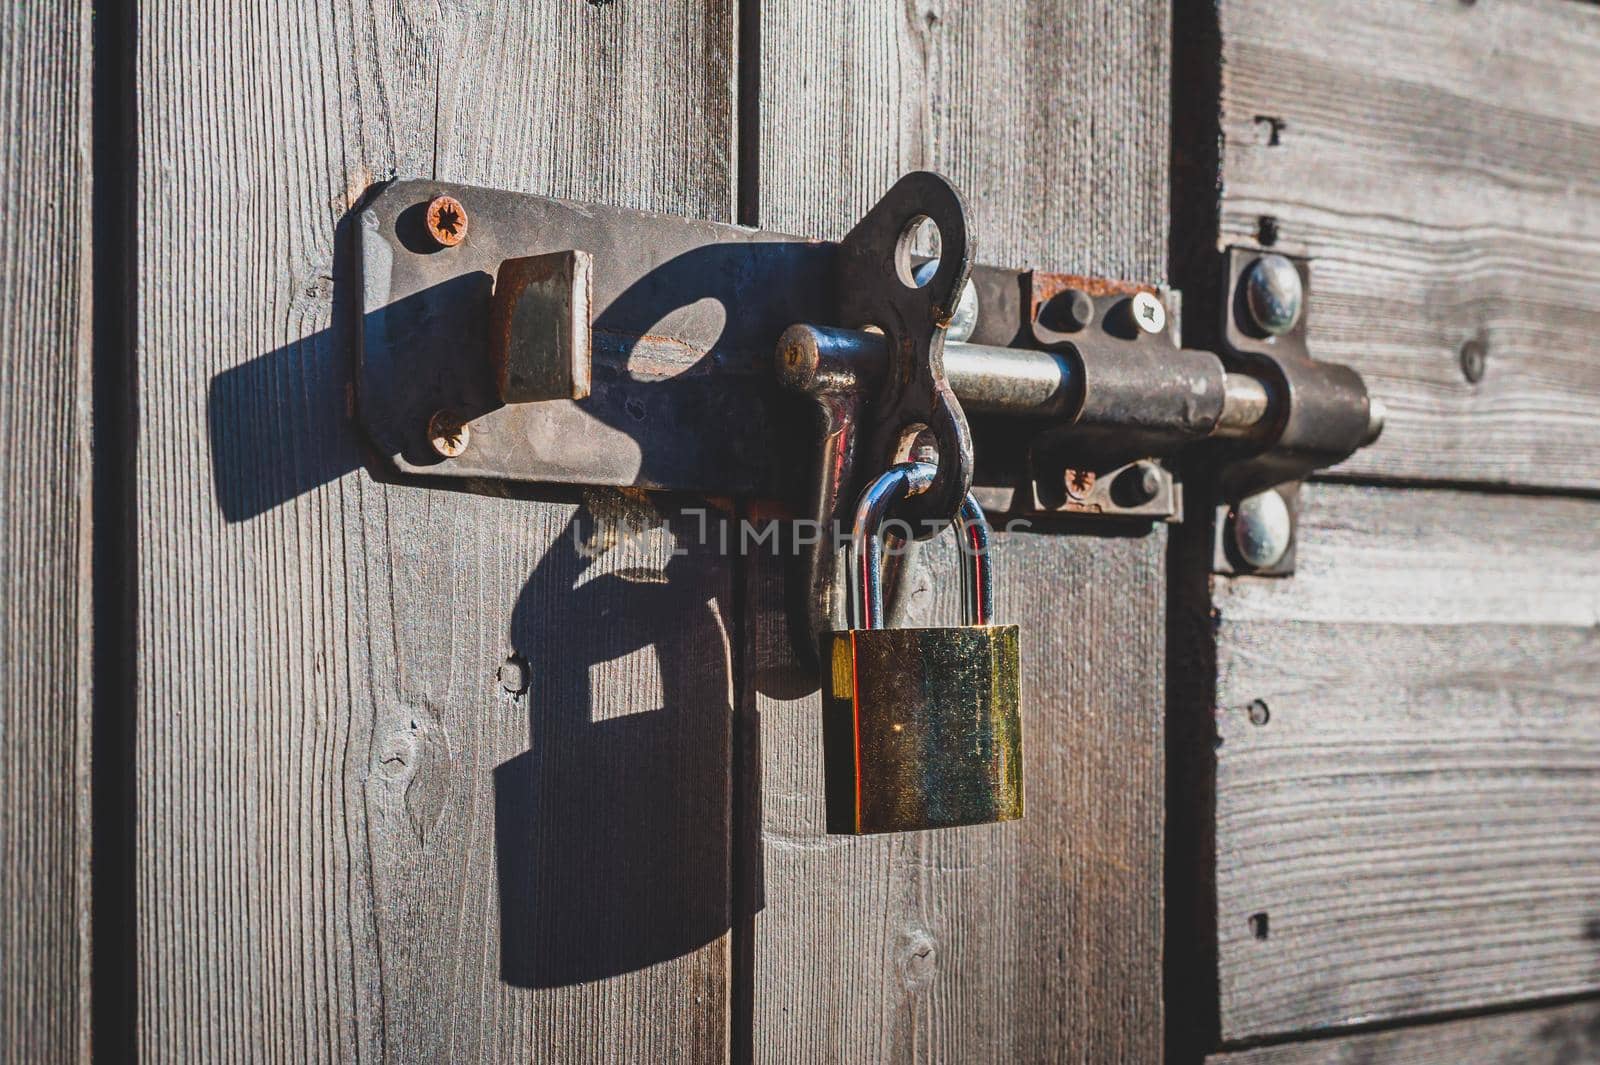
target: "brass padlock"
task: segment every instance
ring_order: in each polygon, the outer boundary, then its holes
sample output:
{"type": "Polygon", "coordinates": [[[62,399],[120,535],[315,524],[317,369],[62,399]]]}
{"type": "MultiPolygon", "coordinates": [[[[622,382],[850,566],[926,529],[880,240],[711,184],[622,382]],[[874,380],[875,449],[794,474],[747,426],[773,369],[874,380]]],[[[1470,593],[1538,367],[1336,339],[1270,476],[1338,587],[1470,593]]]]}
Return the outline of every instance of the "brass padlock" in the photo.
{"type": "Polygon", "coordinates": [[[866,489],[857,505],[852,544],[852,628],[822,635],[819,655],[824,669],[824,736],[828,832],[854,834],[918,830],[1014,820],[1023,814],[1021,721],[1019,711],[1019,631],[1016,625],[991,626],[992,582],[987,523],[970,493],[957,520],[969,566],[962,568],[966,624],[961,627],[894,629],[880,627],[883,613],[881,528],[886,511],[899,499],[930,484],[936,468],[923,462],[893,466],[866,489]]]}

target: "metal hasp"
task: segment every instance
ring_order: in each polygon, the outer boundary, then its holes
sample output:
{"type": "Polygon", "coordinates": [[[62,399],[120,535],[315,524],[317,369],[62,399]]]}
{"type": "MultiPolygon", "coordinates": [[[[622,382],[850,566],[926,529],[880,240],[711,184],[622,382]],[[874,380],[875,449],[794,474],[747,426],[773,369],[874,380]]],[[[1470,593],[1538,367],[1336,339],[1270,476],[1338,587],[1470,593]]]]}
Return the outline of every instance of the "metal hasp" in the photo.
{"type": "MultiPolygon", "coordinates": [[[[1310,359],[1304,335],[1313,295],[1305,262],[1237,248],[1220,255],[1214,289],[1184,294],[1195,324],[1184,347],[1154,286],[971,264],[976,241],[959,193],[938,175],[908,174],[838,243],[514,193],[421,181],[392,182],[367,198],[354,225],[362,318],[357,328],[357,415],[381,456],[403,474],[470,490],[483,481],[620,486],[776,501],[828,528],[860,491],[861,470],[879,471],[915,453],[938,460],[938,483],[905,506],[919,536],[951,519],[968,489],[991,513],[1085,515],[1133,522],[1182,519],[1177,469],[1222,506],[1216,564],[1259,574],[1292,570],[1293,483],[1373,440],[1383,415],[1351,369],[1310,359]],[[1249,523],[1277,508],[1237,506],[1263,491],[1284,492],[1292,533],[1281,553],[1249,523]],[[916,242],[927,221],[940,231],[937,249],[916,242]]],[[[801,554],[792,590],[798,648],[814,655],[813,635],[839,621],[831,544],[801,554]]]]}
{"type": "Polygon", "coordinates": [[[1227,449],[1214,466],[1216,496],[1214,569],[1273,577],[1294,572],[1299,482],[1317,470],[1337,464],[1376,439],[1383,428],[1384,408],[1370,397],[1359,374],[1345,365],[1313,360],[1306,345],[1311,286],[1310,265],[1305,260],[1244,248],[1231,248],[1222,254],[1223,297],[1216,308],[1217,348],[1227,368],[1260,380],[1267,403],[1259,428],[1249,440],[1227,449]]]}
{"type": "Polygon", "coordinates": [[[837,260],[837,316],[830,324],[859,328],[874,326],[881,329],[887,358],[874,399],[874,410],[867,444],[869,458],[883,468],[909,454],[919,430],[927,434],[939,457],[937,475],[927,490],[902,502],[904,520],[922,524],[918,536],[930,536],[956,516],[972,484],[974,447],[966,419],[946,379],[943,357],[945,334],[968,279],[971,263],[971,244],[964,200],[954,186],[936,173],[914,172],[900,179],[840,242],[837,260]],[[925,227],[937,233],[939,256],[931,274],[917,274],[912,247],[925,227]]]}

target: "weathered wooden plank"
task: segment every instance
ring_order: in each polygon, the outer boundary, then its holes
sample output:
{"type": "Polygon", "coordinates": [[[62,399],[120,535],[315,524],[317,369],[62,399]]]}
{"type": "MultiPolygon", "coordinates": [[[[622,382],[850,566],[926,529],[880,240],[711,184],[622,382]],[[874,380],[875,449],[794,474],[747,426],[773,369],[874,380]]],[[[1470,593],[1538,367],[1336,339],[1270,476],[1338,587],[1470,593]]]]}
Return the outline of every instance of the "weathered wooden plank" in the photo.
{"type": "Polygon", "coordinates": [[[1278,247],[1315,258],[1310,324],[1312,353],[1354,365],[1388,407],[1388,427],[1378,445],[1358,453],[1342,470],[1370,476],[1594,488],[1600,425],[1600,120],[1591,102],[1600,95],[1600,10],[1556,0],[1512,0],[1476,5],[1447,0],[1300,3],[1288,18],[1279,0],[1232,0],[1220,6],[1223,55],[1221,243],[1259,243],[1263,218],[1273,219],[1278,247]],[[1480,381],[1463,373],[1462,348],[1480,344],[1488,359],[1480,381]]]}
{"type": "Polygon", "coordinates": [[[1209,1057],[1207,1065],[1458,1065],[1467,1061],[1479,1065],[1571,1065],[1600,1058],[1600,1006],[1587,1002],[1563,1007],[1508,1013],[1339,1038],[1293,1043],[1209,1057]]]}
{"type": "Polygon", "coordinates": [[[1236,1040],[1595,990],[1600,977],[1600,702],[1600,505],[1592,501],[1315,485],[1304,493],[1297,576],[1287,582],[1245,578],[1217,581],[1216,913],[1222,1037],[1236,1040]]]}
{"type": "MultiPolygon", "coordinates": [[[[757,1059],[825,1061],[998,1060],[1152,1061],[1160,1058],[1162,739],[1165,528],[1123,539],[1020,533],[998,538],[997,616],[1023,625],[1027,815],[1016,824],[851,840],[824,835],[819,702],[782,673],[788,654],[777,564],[757,560],[751,585],[751,772],[760,779],[759,830],[751,846],[761,889],[753,922],[752,1056],[757,1059]]],[[[1161,280],[1166,258],[1168,10],[1165,4],[987,2],[968,5],[773,4],[761,10],[760,223],[817,237],[839,235],[904,171],[925,166],[949,174],[970,198],[983,261],[1161,280]]],[[[921,579],[939,590],[916,616],[954,622],[954,555],[933,551],[921,579]]]]}
{"type": "Polygon", "coordinates": [[[732,4],[550,5],[477,1],[450,5],[142,4],[139,17],[139,605],[138,644],[139,1044],[149,1060],[708,1061],[726,1057],[730,667],[726,624],[731,566],[697,551],[674,557],[670,536],[609,544],[620,508],[610,496],[570,502],[498,498],[374,480],[347,410],[348,359],[331,307],[348,278],[334,226],[375,178],[425,176],[722,219],[732,218],[732,4]]]}
{"type": "MultiPolygon", "coordinates": [[[[776,569],[763,575],[752,613],[759,731],[762,907],[755,916],[754,1057],[764,1060],[908,1061],[913,1060],[1158,1060],[1160,1043],[1161,691],[1163,671],[1162,535],[1117,540],[1018,533],[996,537],[996,616],[1022,624],[1026,815],[1014,824],[880,837],[831,837],[824,833],[820,707],[787,673],[788,642],[776,569]]],[[[956,623],[953,545],[941,539],[918,570],[926,605],[910,613],[912,623],[956,623]]]]}
{"type": "Polygon", "coordinates": [[[761,9],[760,224],[824,239],[840,237],[907,169],[934,168],[952,179],[966,195],[978,235],[977,260],[997,265],[1083,271],[1156,283],[1166,271],[1169,21],[1167,4],[1126,5],[1103,0],[992,0],[958,5],[922,0],[900,6],[782,0],[761,9]]]}
{"type": "Polygon", "coordinates": [[[90,249],[87,240],[90,205],[89,8],[76,0],[11,6],[0,19],[0,105],[7,133],[0,151],[0,280],[0,438],[9,442],[0,487],[0,766],[0,1056],[11,1061],[62,1062],[84,1059],[89,1052],[89,609],[90,249]]]}

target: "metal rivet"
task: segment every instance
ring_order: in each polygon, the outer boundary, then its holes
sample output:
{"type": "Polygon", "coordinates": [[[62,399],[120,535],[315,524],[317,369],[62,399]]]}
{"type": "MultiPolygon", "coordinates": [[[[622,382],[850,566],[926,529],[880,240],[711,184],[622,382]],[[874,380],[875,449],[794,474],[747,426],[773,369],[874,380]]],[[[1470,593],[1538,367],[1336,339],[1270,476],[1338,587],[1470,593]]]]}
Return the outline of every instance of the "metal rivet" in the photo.
{"type": "Polygon", "coordinates": [[[427,430],[430,445],[436,454],[444,458],[459,457],[465,451],[470,440],[470,428],[455,415],[448,411],[440,410],[429,419],[427,430]]]}
{"type": "Polygon", "coordinates": [[[1038,307],[1037,321],[1046,328],[1055,332],[1075,332],[1087,327],[1094,318],[1094,300],[1085,292],[1079,289],[1067,288],[1052,296],[1038,307]]]}
{"type": "Polygon", "coordinates": [[[1293,522],[1284,498],[1274,489],[1243,499],[1234,509],[1232,519],[1234,544],[1241,559],[1252,568],[1260,569],[1274,566],[1284,558],[1292,542],[1293,522]]]}
{"type": "Polygon", "coordinates": [[[426,213],[426,227],[431,237],[441,246],[448,247],[459,245],[466,237],[469,223],[468,214],[460,202],[453,197],[441,194],[429,202],[426,213]]]}
{"type": "Polygon", "coordinates": [[[1488,352],[1486,341],[1481,337],[1473,337],[1462,344],[1459,353],[1459,359],[1462,372],[1467,381],[1475,384],[1480,382],[1485,375],[1488,352]]]}
{"type": "Polygon", "coordinates": [[[1133,319],[1140,329],[1149,334],[1160,334],[1166,327],[1166,314],[1164,306],[1156,296],[1147,292],[1139,292],[1134,295],[1131,302],[1131,308],[1133,319]]]}
{"type": "Polygon", "coordinates": [[[1154,501],[1162,485],[1160,473],[1151,462],[1138,462],[1126,468],[1117,476],[1112,485],[1112,495],[1115,502],[1124,507],[1142,506],[1154,501]]]}
{"type": "Polygon", "coordinates": [[[1246,303],[1254,323],[1262,331],[1273,336],[1283,335],[1292,330],[1302,315],[1303,287],[1299,271],[1288,259],[1280,255],[1268,254],[1256,259],[1248,269],[1245,280],[1246,303]]]}

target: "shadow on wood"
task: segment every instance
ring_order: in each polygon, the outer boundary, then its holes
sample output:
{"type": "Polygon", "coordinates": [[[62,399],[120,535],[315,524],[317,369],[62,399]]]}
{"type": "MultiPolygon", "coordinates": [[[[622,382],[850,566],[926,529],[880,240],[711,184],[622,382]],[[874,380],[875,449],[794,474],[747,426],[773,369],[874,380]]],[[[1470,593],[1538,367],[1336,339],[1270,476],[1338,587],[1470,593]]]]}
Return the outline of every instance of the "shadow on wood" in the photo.
{"type": "Polygon", "coordinates": [[[216,375],[211,381],[206,409],[214,490],[219,509],[229,523],[247,521],[363,467],[364,459],[343,405],[349,375],[329,330],[323,330],[216,375]],[[306,425],[327,426],[327,431],[315,434],[306,432],[306,425]]]}
{"type": "MultiPolygon", "coordinates": [[[[732,608],[706,592],[726,585],[730,560],[705,542],[704,529],[681,514],[666,520],[677,549],[664,568],[609,541],[613,516],[595,512],[602,490],[574,513],[569,527],[540,559],[512,610],[511,647],[528,663],[528,750],[494,768],[495,837],[502,980],[528,988],[565,986],[613,977],[688,954],[729,932],[732,921],[733,658],[729,630],[732,608]],[[661,706],[639,711],[637,691],[660,689],[661,706]],[[633,669],[652,671],[629,682],[633,669]]],[[[365,328],[351,284],[350,223],[359,207],[341,221],[336,242],[332,326],[214,375],[206,398],[210,457],[217,504],[228,522],[248,521],[365,467],[375,480],[474,491],[471,481],[398,476],[373,452],[355,422],[352,387],[357,330],[365,328]]],[[[596,325],[648,331],[675,314],[672,326],[711,342],[701,362],[733,359],[763,371],[770,345],[737,316],[742,286],[754,282],[735,271],[739,250],[714,247],[678,257],[631,285],[596,318],[596,325]],[[710,298],[722,307],[682,314],[683,304],[710,298]]],[[[485,361],[458,354],[447,363],[392,366],[413,395],[475,415],[495,406],[485,361]],[[484,372],[461,373],[462,359],[484,372]]],[[[469,273],[383,307],[380,326],[402,334],[425,328],[439,303],[488,302],[488,276],[469,273]]],[[[761,909],[759,842],[741,863],[744,913],[761,909]]],[[[784,244],[766,246],[775,263],[804,263],[814,247],[784,244]]],[[[689,369],[652,386],[680,395],[707,379],[689,369]]],[[[632,418],[610,417],[598,406],[595,415],[623,432],[643,433],[632,418]]],[[[742,780],[743,801],[758,810],[759,779],[742,780]]],[[[620,333],[618,359],[626,366],[633,337],[620,333]]],[[[759,841],[759,812],[743,828],[759,841]]],[[[730,442],[707,433],[703,439],[726,450],[730,442]]],[[[397,344],[391,353],[404,363],[409,348],[397,344]]]]}
{"type": "Polygon", "coordinates": [[[578,544],[604,541],[608,534],[586,507],[542,559],[519,599],[512,626],[512,644],[530,665],[529,750],[495,769],[497,867],[499,880],[502,979],[517,986],[550,987],[603,979],[686,954],[730,929],[729,762],[732,663],[725,605],[703,598],[716,559],[680,527],[673,530],[680,548],[664,570],[621,570],[594,574],[578,544]],[[661,673],[662,707],[608,718],[590,678],[592,667],[649,648],[661,673]]]}

